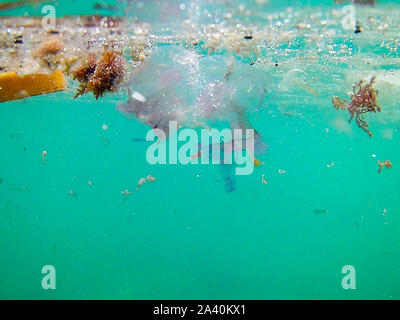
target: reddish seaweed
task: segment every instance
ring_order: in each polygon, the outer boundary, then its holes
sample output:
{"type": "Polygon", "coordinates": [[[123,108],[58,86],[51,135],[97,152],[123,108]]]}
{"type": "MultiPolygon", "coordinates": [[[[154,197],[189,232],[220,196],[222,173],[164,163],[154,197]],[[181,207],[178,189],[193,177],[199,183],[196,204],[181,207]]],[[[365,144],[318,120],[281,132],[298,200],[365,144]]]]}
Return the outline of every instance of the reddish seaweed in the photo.
{"type": "Polygon", "coordinates": [[[373,113],[380,112],[381,108],[378,104],[376,96],[378,95],[378,91],[373,88],[374,83],[376,78],[373,76],[369,83],[365,84],[362,80],[357,83],[353,86],[353,93],[350,102],[346,100],[341,99],[337,97],[334,97],[331,99],[335,109],[347,110],[350,114],[349,123],[355,118],[357,125],[367,133],[372,138],[372,133],[368,128],[369,124],[365,121],[364,116],[367,113],[373,113]]]}

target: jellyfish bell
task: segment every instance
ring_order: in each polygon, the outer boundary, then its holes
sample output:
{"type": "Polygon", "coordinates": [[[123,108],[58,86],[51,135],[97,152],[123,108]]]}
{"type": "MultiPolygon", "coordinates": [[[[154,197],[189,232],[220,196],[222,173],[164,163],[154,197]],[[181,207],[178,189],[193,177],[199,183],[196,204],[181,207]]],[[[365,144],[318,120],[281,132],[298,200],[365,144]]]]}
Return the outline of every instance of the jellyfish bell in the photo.
{"type": "MultiPolygon", "coordinates": [[[[181,127],[193,128],[218,127],[221,123],[231,131],[238,129],[245,130],[254,129],[249,119],[249,112],[259,110],[264,104],[267,99],[267,95],[272,91],[272,85],[268,74],[256,66],[247,64],[230,57],[220,55],[212,56],[202,56],[193,51],[177,45],[157,47],[150,56],[133,72],[128,86],[130,91],[128,101],[118,104],[117,109],[127,115],[133,115],[136,119],[152,128],[164,132],[166,138],[172,137],[169,123],[176,122],[178,131],[181,127]]],[[[266,151],[267,145],[263,142],[260,134],[255,129],[252,137],[242,138],[231,146],[234,152],[244,150],[252,155],[260,155],[266,151]],[[252,144],[248,143],[252,138],[252,144]]],[[[231,173],[236,173],[237,165],[222,163],[221,173],[226,181],[226,191],[234,191],[236,180],[231,177],[231,173]]]]}

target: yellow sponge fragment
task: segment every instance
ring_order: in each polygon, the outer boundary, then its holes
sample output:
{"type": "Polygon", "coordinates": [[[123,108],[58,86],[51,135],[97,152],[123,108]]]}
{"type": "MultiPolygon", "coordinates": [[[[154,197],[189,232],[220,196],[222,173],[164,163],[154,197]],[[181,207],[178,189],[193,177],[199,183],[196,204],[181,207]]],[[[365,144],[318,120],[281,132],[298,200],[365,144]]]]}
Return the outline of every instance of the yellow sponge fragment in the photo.
{"type": "Polygon", "coordinates": [[[64,74],[61,70],[58,70],[49,75],[47,74],[37,74],[18,76],[16,72],[13,72],[0,74],[0,102],[2,102],[19,99],[42,94],[45,94],[66,89],[66,84],[64,74]]]}

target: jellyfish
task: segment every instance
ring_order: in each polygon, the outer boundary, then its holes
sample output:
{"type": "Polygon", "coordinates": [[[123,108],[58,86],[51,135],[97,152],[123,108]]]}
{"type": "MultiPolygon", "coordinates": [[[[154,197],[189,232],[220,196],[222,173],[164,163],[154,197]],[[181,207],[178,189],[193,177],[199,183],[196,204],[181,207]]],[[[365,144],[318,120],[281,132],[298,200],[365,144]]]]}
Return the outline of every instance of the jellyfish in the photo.
{"type": "MultiPolygon", "coordinates": [[[[169,135],[169,122],[177,121],[178,127],[209,128],[222,124],[232,130],[239,129],[243,130],[254,129],[249,119],[249,113],[261,109],[272,89],[271,82],[268,74],[256,66],[243,63],[229,56],[218,55],[214,56],[203,56],[193,51],[177,45],[169,45],[156,48],[150,56],[138,67],[134,71],[128,85],[129,95],[128,101],[117,105],[118,110],[127,116],[131,116],[154,129],[164,130],[167,139],[169,135]]],[[[230,192],[235,190],[236,183],[235,172],[235,164],[220,163],[220,172],[225,182],[225,191],[230,192]]],[[[259,155],[266,153],[267,146],[258,131],[254,130],[254,154],[259,155]]],[[[242,147],[240,151],[245,149],[246,143],[241,143],[242,147]]]]}

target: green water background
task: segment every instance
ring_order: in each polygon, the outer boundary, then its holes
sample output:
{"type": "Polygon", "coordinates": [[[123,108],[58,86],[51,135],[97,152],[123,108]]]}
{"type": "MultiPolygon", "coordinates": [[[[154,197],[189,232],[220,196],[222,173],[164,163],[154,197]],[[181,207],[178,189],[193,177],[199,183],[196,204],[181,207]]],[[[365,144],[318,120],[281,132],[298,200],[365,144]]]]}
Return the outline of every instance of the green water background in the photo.
{"type": "Polygon", "coordinates": [[[125,117],[115,110],[116,96],[97,101],[90,95],[73,101],[69,91],[0,104],[0,299],[244,299],[398,299],[400,295],[400,211],[398,166],[400,159],[398,126],[394,127],[393,139],[384,139],[379,132],[389,127],[375,124],[373,128],[376,137],[372,139],[354,125],[351,135],[335,131],[329,117],[337,115],[333,109],[314,121],[264,111],[252,122],[268,143],[270,149],[262,159],[266,165],[255,168],[254,175],[237,177],[237,191],[226,194],[216,166],[173,165],[149,166],[145,160],[146,144],[132,142],[132,137],[144,138],[148,127],[125,117]],[[48,264],[55,266],[57,274],[57,290],[43,290],[41,268],[48,264]],[[357,290],[343,290],[341,269],[344,265],[353,265],[357,272],[357,290]],[[390,159],[395,168],[378,173],[376,160],[390,159]],[[158,180],[135,191],[137,181],[151,173],[158,180]],[[126,201],[120,191],[126,188],[134,192],[126,201]],[[261,174],[265,174],[269,185],[261,185],[261,174]],[[41,155],[43,149],[48,151],[44,165],[41,155]],[[314,209],[329,211],[317,214],[314,209]],[[108,124],[108,130],[101,129],[103,124],[108,124]],[[286,174],[279,174],[278,169],[286,170],[286,174]]]}

